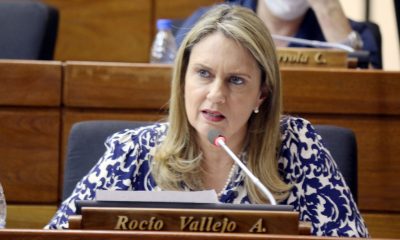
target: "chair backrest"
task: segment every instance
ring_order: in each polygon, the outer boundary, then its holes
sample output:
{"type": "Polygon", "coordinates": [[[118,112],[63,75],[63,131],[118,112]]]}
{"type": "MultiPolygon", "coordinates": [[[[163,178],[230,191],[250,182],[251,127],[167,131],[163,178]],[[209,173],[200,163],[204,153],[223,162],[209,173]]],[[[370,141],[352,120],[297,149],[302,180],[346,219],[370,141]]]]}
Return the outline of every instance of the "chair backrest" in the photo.
{"type": "Polygon", "coordinates": [[[104,153],[105,149],[104,143],[108,136],[112,135],[112,134],[125,129],[132,129],[151,124],[150,122],[123,121],[111,120],[97,120],[95,121],[87,121],[75,123],[72,127],[69,136],[67,154],[64,170],[64,178],[62,200],[66,199],[72,192],[76,184],[91,169],[104,153]]]}
{"type": "Polygon", "coordinates": [[[328,125],[314,125],[316,132],[320,135],[325,146],[330,152],[351,191],[355,201],[357,202],[358,194],[358,190],[357,183],[358,185],[357,164],[357,147],[356,138],[354,133],[351,129],[336,126],[328,125]]]}
{"type": "Polygon", "coordinates": [[[381,69],[383,68],[382,53],[382,37],[379,25],[375,23],[370,21],[366,21],[365,23],[372,33],[376,42],[377,46],[377,56],[379,63],[377,62],[372,62],[375,68],[381,69]]]}
{"type": "MultiPolygon", "coordinates": [[[[105,151],[104,142],[108,136],[118,131],[126,129],[131,129],[150,124],[150,122],[118,121],[87,121],[74,124],[69,135],[66,163],[64,173],[63,195],[62,198],[63,200],[69,196],[73,190],[76,184],[96,163],[105,151]]],[[[316,131],[321,135],[326,146],[330,151],[344,177],[352,192],[355,200],[357,199],[357,147],[354,133],[349,129],[340,127],[325,125],[315,125],[316,131]]]]}
{"type": "Polygon", "coordinates": [[[0,0],[0,58],[9,59],[21,59],[44,60],[52,60],[53,58],[57,35],[59,15],[58,10],[37,0],[0,0]]]}

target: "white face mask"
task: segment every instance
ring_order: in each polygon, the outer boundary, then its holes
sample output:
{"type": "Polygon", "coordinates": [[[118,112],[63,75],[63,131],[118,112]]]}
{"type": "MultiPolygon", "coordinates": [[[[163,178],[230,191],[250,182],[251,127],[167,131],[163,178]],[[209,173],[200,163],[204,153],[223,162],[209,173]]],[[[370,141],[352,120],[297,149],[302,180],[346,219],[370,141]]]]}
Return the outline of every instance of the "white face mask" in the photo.
{"type": "Polygon", "coordinates": [[[309,6],[309,4],[307,0],[265,0],[265,2],[267,6],[273,15],[283,20],[287,20],[288,21],[293,20],[301,16],[308,10],[309,6]]]}

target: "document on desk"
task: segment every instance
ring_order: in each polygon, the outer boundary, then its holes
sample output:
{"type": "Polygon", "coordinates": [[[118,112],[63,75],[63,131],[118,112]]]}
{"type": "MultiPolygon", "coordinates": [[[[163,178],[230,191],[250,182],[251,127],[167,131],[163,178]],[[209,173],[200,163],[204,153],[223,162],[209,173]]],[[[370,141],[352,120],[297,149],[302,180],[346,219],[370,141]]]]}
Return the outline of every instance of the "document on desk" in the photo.
{"type": "Polygon", "coordinates": [[[218,203],[218,198],[216,193],[214,190],[198,191],[192,191],[188,192],[182,191],[120,191],[100,190],[96,190],[96,201],[110,201],[133,202],[162,202],[185,203],[218,203]]]}

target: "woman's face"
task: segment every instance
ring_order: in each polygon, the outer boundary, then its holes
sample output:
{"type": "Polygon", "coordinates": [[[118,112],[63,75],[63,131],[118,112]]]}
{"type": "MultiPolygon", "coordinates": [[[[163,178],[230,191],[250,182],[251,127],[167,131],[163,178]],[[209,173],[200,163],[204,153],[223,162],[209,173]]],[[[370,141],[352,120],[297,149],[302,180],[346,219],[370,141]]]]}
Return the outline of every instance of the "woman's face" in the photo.
{"type": "Polygon", "coordinates": [[[226,37],[221,32],[215,32],[206,37],[193,47],[185,77],[185,107],[189,122],[196,131],[201,140],[206,140],[209,130],[214,129],[221,131],[227,139],[228,145],[233,145],[241,143],[245,137],[246,133],[248,120],[252,113],[262,102],[264,98],[261,91],[261,72],[256,61],[247,49],[241,46],[238,42],[226,37]]]}

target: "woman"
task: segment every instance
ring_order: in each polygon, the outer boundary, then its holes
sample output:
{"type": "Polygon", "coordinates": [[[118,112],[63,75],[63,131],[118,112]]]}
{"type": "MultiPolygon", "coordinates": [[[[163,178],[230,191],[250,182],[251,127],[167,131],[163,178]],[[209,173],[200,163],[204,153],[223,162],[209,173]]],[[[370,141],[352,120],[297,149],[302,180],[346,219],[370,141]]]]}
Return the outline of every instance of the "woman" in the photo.
{"type": "MultiPolygon", "coordinates": [[[[252,9],[263,21],[272,34],[280,36],[288,36],[303,39],[345,44],[357,50],[363,50],[369,52],[369,61],[374,68],[382,68],[382,55],[379,40],[375,35],[380,35],[378,26],[372,23],[364,22],[358,22],[347,19],[345,15],[339,0],[234,0],[225,0],[226,3],[238,5],[252,9]]],[[[177,32],[176,37],[179,46],[187,32],[209,8],[201,8],[186,20],[177,32]]],[[[309,47],[301,44],[276,40],[275,45],[281,47],[309,47]]]]}
{"type": "Polygon", "coordinates": [[[67,217],[75,212],[75,199],[94,199],[96,189],[157,191],[162,190],[178,190],[183,191],[215,189],[221,203],[268,203],[267,199],[254,186],[245,175],[221,149],[209,143],[207,134],[212,128],[222,132],[227,139],[227,144],[272,192],[280,204],[291,204],[300,213],[301,219],[312,223],[312,233],[318,235],[343,236],[367,236],[368,233],[350,192],[329,153],[324,147],[311,125],[305,119],[281,117],[281,91],[279,71],[273,43],[271,37],[262,21],[251,11],[244,8],[221,5],[211,11],[187,34],[177,54],[173,75],[168,123],[162,123],[142,128],[115,133],[106,141],[107,151],[94,168],[77,185],[71,196],[63,202],[61,207],[47,227],[52,228],[68,228],[67,217]]]}

